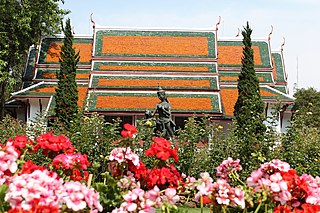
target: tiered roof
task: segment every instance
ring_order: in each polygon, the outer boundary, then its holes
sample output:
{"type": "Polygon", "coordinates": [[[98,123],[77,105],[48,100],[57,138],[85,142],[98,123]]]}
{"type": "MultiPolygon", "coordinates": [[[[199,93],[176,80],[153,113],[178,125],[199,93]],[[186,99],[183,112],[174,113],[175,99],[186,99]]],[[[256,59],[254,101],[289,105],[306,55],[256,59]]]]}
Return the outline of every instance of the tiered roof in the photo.
{"type": "MultiPolygon", "coordinates": [[[[156,94],[159,85],[165,89],[173,109],[173,113],[189,115],[195,113],[199,114],[204,113],[220,117],[232,117],[234,105],[237,99],[237,81],[241,68],[242,49],[243,45],[241,39],[217,39],[216,30],[155,30],[96,28],[93,36],[75,36],[74,43],[76,50],[80,50],[80,59],[76,76],[79,92],[79,106],[86,102],[85,113],[96,112],[110,114],[122,113],[143,114],[146,109],[153,109],[159,101],[156,94]]],[[[22,99],[26,97],[50,97],[55,93],[56,81],[55,73],[59,66],[59,52],[64,37],[59,36],[42,39],[38,56],[35,49],[31,49],[24,78],[34,84],[12,95],[16,98],[22,99]]],[[[293,102],[292,98],[286,94],[286,77],[284,69],[282,51],[271,53],[268,39],[253,40],[252,44],[256,71],[261,87],[260,91],[264,101],[273,102],[279,99],[288,102],[293,102]]],[[[52,100],[51,107],[55,104],[52,100]]]]}
{"type": "Polygon", "coordinates": [[[94,57],[127,57],[164,58],[216,58],[216,49],[215,32],[196,32],[178,31],[174,30],[170,31],[164,30],[151,31],[145,30],[119,30],[115,29],[111,30],[101,28],[95,32],[95,36],[94,57]]]}
{"type": "MultiPolygon", "coordinates": [[[[219,67],[221,67],[221,70],[226,70],[234,68],[241,68],[241,62],[243,47],[242,39],[232,39],[226,40],[222,39],[218,41],[218,51],[219,67]]],[[[258,71],[262,69],[266,70],[272,68],[270,57],[270,48],[267,40],[252,40],[252,48],[254,52],[254,59],[256,71],[258,71]]]]}

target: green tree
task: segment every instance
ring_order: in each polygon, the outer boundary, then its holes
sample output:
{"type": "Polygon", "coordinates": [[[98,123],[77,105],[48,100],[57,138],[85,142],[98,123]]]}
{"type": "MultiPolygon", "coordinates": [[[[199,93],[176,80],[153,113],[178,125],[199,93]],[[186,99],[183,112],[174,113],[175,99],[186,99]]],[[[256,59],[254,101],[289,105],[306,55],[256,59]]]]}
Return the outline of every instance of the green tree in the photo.
{"type": "Polygon", "coordinates": [[[251,36],[252,31],[247,21],[247,24],[242,32],[244,48],[243,49],[242,63],[241,72],[239,76],[237,88],[238,88],[238,98],[234,108],[234,114],[236,122],[235,134],[238,138],[239,152],[241,163],[245,168],[249,168],[251,157],[253,153],[261,153],[264,139],[264,134],[266,130],[266,127],[263,122],[264,120],[264,104],[260,96],[259,81],[256,75],[254,67],[254,56],[252,47],[251,36]]]}
{"type": "Polygon", "coordinates": [[[61,48],[60,57],[60,70],[57,70],[56,74],[58,81],[58,85],[56,89],[55,101],[56,103],[55,110],[55,114],[60,122],[66,125],[66,127],[70,126],[69,123],[70,121],[74,120],[78,113],[78,103],[77,105],[78,97],[78,93],[76,79],[75,81],[76,76],[77,64],[80,57],[78,52],[76,53],[73,47],[73,36],[71,28],[70,19],[67,19],[65,28],[63,29],[64,33],[64,42],[61,48]]]}
{"type": "Polygon", "coordinates": [[[0,120],[2,120],[4,116],[4,105],[6,100],[10,97],[10,93],[13,91],[15,83],[21,80],[23,69],[27,55],[30,46],[39,42],[41,35],[50,35],[59,31],[60,29],[59,25],[64,15],[69,12],[61,9],[60,10],[58,3],[64,0],[40,0],[42,1],[26,0],[21,1],[15,0],[1,0],[0,7],[0,120]]]}
{"type": "Polygon", "coordinates": [[[296,99],[293,108],[294,114],[293,119],[289,128],[287,132],[284,136],[282,143],[283,150],[283,157],[285,161],[289,163],[292,167],[296,169],[299,174],[307,173],[314,176],[318,176],[320,172],[319,164],[320,160],[320,152],[319,154],[320,145],[320,92],[313,88],[306,89],[302,88],[297,91],[294,95],[296,99]]]}
{"type": "Polygon", "coordinates": [[[295,110],[294,120],[294,124],[306,127],[311,127],[320,128],[320,92],[313,88],[309,88],[307,89],[302,88],[297,91],[294,95],[296,99],[293,108],[294,112],[295,110]]]}

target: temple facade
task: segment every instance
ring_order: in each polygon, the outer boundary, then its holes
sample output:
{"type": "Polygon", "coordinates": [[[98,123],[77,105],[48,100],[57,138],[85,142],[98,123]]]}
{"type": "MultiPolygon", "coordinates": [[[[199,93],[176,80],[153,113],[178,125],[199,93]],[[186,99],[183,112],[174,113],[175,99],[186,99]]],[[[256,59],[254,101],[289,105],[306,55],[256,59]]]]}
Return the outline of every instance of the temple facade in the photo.
{"type": "MultiPolygon", "coordinates": [[[[241,68],[241,61],[243,44],[241,37],[229,38],[218,37],[218,30],[142,29],[100,27],[94,26],[93,35],[74,35],[74,48],[80,51],[80,59],[76,77],[79,95],[78,105],[82,108],[84,113],[89,115],[96,112],[104,115],[107,120],[119,117],[125,122],[134,124],[138,120],[143,118],[146,110],[153,110],[159,100],[156,93],[159,85],[165,90],[172,107],[172,116],[178,127],[183,125],[185,119],[190,116],[198,116],[209,115],[213,121],[225,126],[232,121],[234,106],[238,96],[237,81],[241,68]]],[[[23,86],[21,90],[12,94],[13,99],[6,104],[7,109],[15,116],[24,122],[32,122],[38,112],[46,113],[52,115],[55,104],[55,89],[57,85],[56,72],[59,67],[59,52],[64,40],[62,35],[43,38],[39,46],[30,48],[23,79],[23,86]]],[[[278,117],[276,128],[278,132],[283,132],[288,125],[292,114],[289,109],[295,100],[288,93],[287,82],[282,49],[275,51],[271,50],[270,38],[252,39],[252,46],[254,53],[255,70],[260,82],[260,92],[265,105],[265,116],[271,115],[274,105],[281,100],[282,110],[278,117]]]]}

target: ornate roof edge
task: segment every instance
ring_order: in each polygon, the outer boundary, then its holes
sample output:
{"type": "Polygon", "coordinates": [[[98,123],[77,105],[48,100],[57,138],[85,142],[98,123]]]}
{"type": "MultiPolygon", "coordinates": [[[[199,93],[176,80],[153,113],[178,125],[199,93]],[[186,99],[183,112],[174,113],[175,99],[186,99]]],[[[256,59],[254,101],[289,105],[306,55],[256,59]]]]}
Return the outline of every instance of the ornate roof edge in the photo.
{"type": "Polygon", "coordinates": [[[94,32],[105,30],[124,31],[169,31],[193,32],[216,32],[216,29],[212,28],[184,28],[166,27],[136,27],[112,26],[98,26],[96,25],[95,29],[97,30],[94,32]]]}
{"type": "MultiPolygon", "coordinates": [[[[241,43],[243,39],[242,36],[234,37],[229,37],[223,36],[225,37],[220,37],[218,38],[218,42],[221,41],[241,41],[241,43]]],[[[255,37],[251,38],[251,41],[264,42],[268,42],[268,37],[255,37]]]]}
{"type": "Polygon", "coordinates": [[[25,92],[41,85],[46,83],[50,83],[48,82],[40,81],[42,82],[37,83],[26,88],[16,92],[12,93],[11,92],[12,97],[13,97],[20,94],[21,93],[25,92]]]}

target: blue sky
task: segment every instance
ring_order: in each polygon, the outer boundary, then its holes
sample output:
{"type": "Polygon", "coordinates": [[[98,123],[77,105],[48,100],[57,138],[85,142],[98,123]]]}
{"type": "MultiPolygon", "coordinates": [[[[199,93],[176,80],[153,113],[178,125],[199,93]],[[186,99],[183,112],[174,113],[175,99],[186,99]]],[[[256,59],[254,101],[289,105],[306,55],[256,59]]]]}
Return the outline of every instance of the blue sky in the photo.
{"type": "Polygon", "coordinates": [[[220,15],[221,17],[221,22],[218,33],[218,37],[234,37],[242,26],[248,21],[253,31],[252,38],[259,38],[267,37],[271,30],[271,24],[273,27],[273,33],[271,36],[271,48],[275,50],[280,48],[285,37],[284,56],[285,64],[288,75],[288,79],[290,94],[293,94],[293,84],[298,81],[298,88],[304,88],[313,87],[320,91],[320,68],[317,67],[320,60],[320,0],[222,0],[218,1],[214,0],[101,0],[65,0],[65,4],[61,7],[72,11],[69,15],[76,34],[92,34],[92,26],[90,20],[90,15],[92,12],[96,24],[104,26],[134,27],[173,28],[199,28],[214,29],[220,15]]]}

